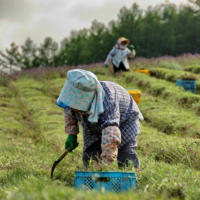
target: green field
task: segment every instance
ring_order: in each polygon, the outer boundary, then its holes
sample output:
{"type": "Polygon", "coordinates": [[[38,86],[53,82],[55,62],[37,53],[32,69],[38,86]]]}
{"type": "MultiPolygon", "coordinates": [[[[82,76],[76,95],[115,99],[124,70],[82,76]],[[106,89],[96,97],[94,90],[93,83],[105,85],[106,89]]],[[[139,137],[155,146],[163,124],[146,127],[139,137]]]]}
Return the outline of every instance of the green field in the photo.
{"type": "MultiPolygon", "coordinates": [[[[136,60],[132,65],[132,71],[124,74],[114,75],[111,73],[111,69],[104,69],[102,65],[95,65],[91,70],[98,76],[99,80],[106,80],[113,81],[128,89],[140,89],[142,92],[142,101],[139,106],[145,118],[141,125],[141,132],[138,137],[138,146],[137,151],[141,161],[141,171],[135,171],[137,178],[137,189],[135,192],[131,191],[119,194],[105,193],[100,193],[93,191],[78,191],[74,189],[75,170],[83,169],[82,162],[82,150],[83,142],[81,132],[78,138],[80,145],[73,153],[68,155],[56,168],[54,181],[50,180],[50,170],[53,163],[62,153],[64,149],[64,144],[67,136],[64,132],[63,110],[55,105],[55,100],[59,94],[66,79],[63,75],[63,71],[55,73],[56,70],[41,77],[23,75],[11,80],[1,81],[0,92],[0,199],[26,200],[39,199],[49,200],[50,199],[68,199],[72,200],[87,199],[91,199],[101,200],[108,199],[112,200],[125,199],[129,200],[136,199],[200,199],[200,126],[199,122],[200,112],[200,95],[186,92],[181,88],[176,86],[173,78],[169,78],[170,74],[174,75],[175,79],[185,73],[189,73],[197,77],[197,84],[200,79],[196,71],[192,71],[191,66],[195,64],[194,69],[198,68],[193,59],[187,59],[182,62],[181,58],[177,58],[175,67],[169,68],[165,60],[157,62],[153,61],[136,60]],[[151,77],[147,75],[135,73],[133,69],[144,67],[156,71],[158,75],[151,77]],[[163,71],[164,75],[160,75],[163,71]]],[[[109,170],[116,170],[116,163],[109,170]]]]}

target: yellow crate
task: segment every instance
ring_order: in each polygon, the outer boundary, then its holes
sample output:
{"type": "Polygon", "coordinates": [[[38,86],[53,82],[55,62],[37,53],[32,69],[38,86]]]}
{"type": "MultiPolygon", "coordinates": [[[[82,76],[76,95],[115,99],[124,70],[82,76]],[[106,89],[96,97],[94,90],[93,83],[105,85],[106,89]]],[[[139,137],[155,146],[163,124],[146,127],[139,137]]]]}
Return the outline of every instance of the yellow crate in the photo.
{"type": "Polygon", "coordinates": [[[150,74],[149,70],[145,69],[141,69],[143,70],[136,70],[137,73],[144,73],[150,75],[150,74]]]}
{"type": "Polygon", "coordinates": [[[139,90],[127,90],[128,92],[132,97],[137,104],[141,103],[141,91],[139,90]]]}

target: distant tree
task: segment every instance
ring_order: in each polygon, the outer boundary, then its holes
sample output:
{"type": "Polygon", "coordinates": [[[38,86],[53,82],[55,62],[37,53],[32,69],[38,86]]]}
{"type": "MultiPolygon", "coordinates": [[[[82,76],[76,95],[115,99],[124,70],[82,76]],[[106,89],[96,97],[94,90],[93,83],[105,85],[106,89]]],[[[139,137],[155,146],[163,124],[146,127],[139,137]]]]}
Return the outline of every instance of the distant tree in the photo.
{"type": "Polygon", "coordinates": [[[198,6],[200,9],[200,0],[188,0],[189,2],[194,4],[198,6]]]}
{"type": "Polygon", "coordinates": [[[134,35],[137,29],[137,21],[140,16],[141,18],[142,10],[140,10],[138,5],[135,2],[130,9],[129,9],[124,6],[120,11],[118,15],[118,19],[117,22],[118,26],[117,33],[119,38],[119,35],[122,36],[126,37],[133,41],[133,40],[135,37],[134,35]]]}
{"type": "Polygon", "coordinates": [[[198,52],[198,48],[200,51],[198,44],[197,39],[199,36],[199,31],[198,33],[199,28],[199,24],[200,25],[197,20],[197,15],[195,15],[195,11],[190,7],[186,6],[182,6],[179,11],[177,18],[176,33],[176,54],[178,55],[185,52],[195,53],[198,52]]]}
{"type": "Polygon", "coordinates": [[[34,44],[33,40],[32,40],[29,38],[27,38],[24,45],[21,46],[22,52],[22,58],[21,60],[23,69],[24,68],[33,68],[37,66],[34,66],[35,52],[36,54],[37,49],[36,44],[34,44]]]}
{"type": "Polygon", "coordinates": [[[45,37],[44,43],[40,45],[40,46],[35,53],[35,60],[39,60],[40,62],[40,67],[51,66],[55,66],[55,59],[54,61],[58,48],[58,43],[54,42],[52,38],[48,37],[46,39],[45,37]]]}
{"type": "Polygon", "coordinates": [[[69,46],[70,43],[69,38],[64,38],[63,41],[61,41],[60,49],[58,53],[55,57],[54,59],[55,63],[55,67],[56,66],[68,65],[67,54],[67,50],[69,46]]]}
{"type": "Polygon", "coordinates": [[[3,59],[0,59],[0,67],[4,68],[8,68],[9,67],[7,62],[3,59]]]}
{"type": "Polygon", "coordinates": [[[167,3],[166,4],[162,4],[157,7],[157,9],[159,13],[160,19],[159,18],[160,24],[160,26],[159,31],[157,36],[159,39],[157,44],[156,47],[158,51],[157,54],[158,52],[157,56],[160,55],[175,55],[176,53],[176,44],[177,40],[176,37],[177,31],[176,33],[177,27],[177,23],[178,17],[177,12],[177,8],[175,4],[167,3]]]}
{"type": "Polygon", "coordinates": [[[92,24],[89,31],[90,36],[88,39],[88,43],[87,48],[91,49],[90,50],[90,60],[93,62],[97,62],[102,61],[104,60],[107,53],[104,48],[105,43],[107,42],[105,36],[108,34],[106,26],[102,23],[101,23],[96,20],[95,19],[92,23],[92,24]]]}
{"type": "Polygon", "coordinates": [[[7,55],[0,51],[0,54],[7,63],[8,64],[14,65],[20,67],[21,67],[21,61],[22,57],[18,49],[20,47],[18,46],[14,43],[11,43],[11,48],[9,49],[6,48],[6,51],[7,55]]]}
{"type": "Polygon", "coordinates": [[[51,37],[46,37],[44,41],[38,48],[30,38],[27,38],[24,45],[21,48],[21,55],[15,43],[11,43],[11,49],[6,49],[6,54],[0,53],[0,65],[5,66],[11,64],[26,68],[51,66],[72,65],[87,64],[95,62],[104,61],[107,55],[114,45],[119,37],[127,37],[135,47],[138,56],[149,57],[155,57],[163,55],[173,55],[175,56],[187,52],[193,53],[200,52],[200,0],[187,0],[193,4],[187,5],[182,5],[178,7],[174,4],[167,1],[154,7],[149,7],[145,10],[141,10],[135,2],[130,8],[122,7],[118,13],[117,20],[113,20],[106,26],[102,23],[95,20],[92,23],[90,28],[85,28],[78,31],[72,30],[69,37],[67,37],[62,41],[59,50],[58,45],[51,37]]]}

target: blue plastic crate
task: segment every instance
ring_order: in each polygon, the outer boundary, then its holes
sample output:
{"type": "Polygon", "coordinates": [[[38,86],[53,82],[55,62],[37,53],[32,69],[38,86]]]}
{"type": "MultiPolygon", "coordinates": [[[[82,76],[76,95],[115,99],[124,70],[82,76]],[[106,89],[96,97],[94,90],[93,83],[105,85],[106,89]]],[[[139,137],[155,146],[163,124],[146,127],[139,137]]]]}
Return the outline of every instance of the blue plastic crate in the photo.
{"type": "Polygon", "coordinates": [[[100,191],[108,191],[117,193],[131,189],[131,190],[135,190],[136,186],[136,178],[135,173],[129,172],[100,172],[76,171],[75,174],[75,188],[81,190],[92,190],[94,189],[100,191]]]}
{"type": "Polygon", "coordinates": [[[177,86],[181,86],[184,87],[185,91],[190,91],[194,93],[195,93],[196,89],[196,81],[194,80],[181,80],[177,79],[176,82],[177,86]]]}

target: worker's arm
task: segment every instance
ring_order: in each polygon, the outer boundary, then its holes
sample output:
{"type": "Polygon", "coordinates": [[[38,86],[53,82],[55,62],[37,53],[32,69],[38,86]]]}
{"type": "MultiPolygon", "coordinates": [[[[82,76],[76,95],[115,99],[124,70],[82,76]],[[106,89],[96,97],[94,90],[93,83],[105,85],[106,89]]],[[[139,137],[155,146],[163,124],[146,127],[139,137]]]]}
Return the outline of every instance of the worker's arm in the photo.
{"type": "Polygon", "coordinates": [[[106,67],[107,66],[109,65],[109,62],[111,62],[113,57],[116,55],[116,50],[114,47],[109,53],[104,63],[106,67]]]}
{"type": "Polygon", "coordinates": [[[121,134],[119,128],[116,126],[109,126],[102,130],[102,142],[101,144],[102,152],[101,156],[103,164],[104,163],[111,164],[112,162],[116,160],[118,154],[118,150],[117,146],[121,143],[121,134]]]}
{"type": "Polygon", "coordinates": [[[126,48],[127,54],[127,56],[131,58],[135,57],[136,53],[135,49],[134,51],[134,46],[132,45],[131,44],[129,48],[130,49],[126,48]]]}
{"type": "Polygon", "coordinates": [[[65,143],[65,149],[67,149],[70,145],[70,149],[73,150],[78,146],[77,139],[77,135],[79,132],[78,120],[77,119],[74,111],[71,110],[71,108],[65,108],[64,111],[65,130],[65,131],[68,135],[68,137],[65,143]]]}
{"type": "Polygon", "coordinates": [[[69,135],[77,135],[79,133],[79,129],[78,122],[75,112],[70,109],[72,108],[65,108],[64,110],[64,114],[65,128],[65,132],[69,135]]]}
{"type": "Polygon", "coordinates": [[[119,108],[116,100],[107,98],[105,96],[104,102],[106,102],[107,106],[103,106],[105,107],[104,112],[101,116],[102,125],[102,142],[101,144],[102,152],[101,156],[103,164],[104,163],[111,164],[113,161],[117,159],[118,151],[118,146],[121,142],[121,133],[119,127],[119,123],[120,117],[119,108]],[[110,99],[109,100],[109,101],[106,100],[110,99]]]}

